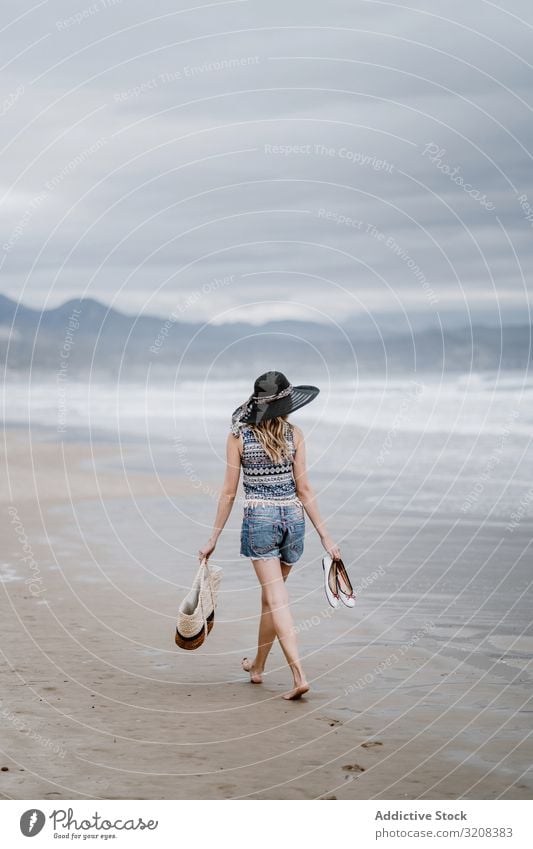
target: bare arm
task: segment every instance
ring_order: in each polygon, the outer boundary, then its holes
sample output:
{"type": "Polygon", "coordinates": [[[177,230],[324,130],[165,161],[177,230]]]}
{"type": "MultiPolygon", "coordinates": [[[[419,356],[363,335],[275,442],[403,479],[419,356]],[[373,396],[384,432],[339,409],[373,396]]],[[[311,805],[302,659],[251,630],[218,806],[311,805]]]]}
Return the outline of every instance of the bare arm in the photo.
{"type": "Polygon", "coordinates": [[[294,426],[296,452],[293,467],[297,496],[302,501],[305,510],[320,537],[323,546],[332,558],[340,558],[340,549],[328,533],[319,511],[316,494],[308,479],[306,464],[306,447],[303,433],[299,427],[294,426]]]}
{"type": "Polygon", "coordinates": [[[213,550],[232,510],[238,487],[240,477],[241,463],[239,446],[240,442],[231,432],[227,435],[226,448],[226,471],[218,502],[213,532],[206,545],[199,549],[198,555],[200,559],[209,557],[213,550]]]}

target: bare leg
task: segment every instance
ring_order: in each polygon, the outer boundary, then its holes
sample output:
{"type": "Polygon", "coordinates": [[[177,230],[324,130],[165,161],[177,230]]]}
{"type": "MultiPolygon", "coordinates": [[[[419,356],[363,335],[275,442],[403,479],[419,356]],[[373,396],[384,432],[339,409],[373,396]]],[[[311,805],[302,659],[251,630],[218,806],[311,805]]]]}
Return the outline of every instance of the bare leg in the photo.
{"type": "MultiPolygon", "coordinates": [[[[268,656],[274,642],[276,635],[272,614],[266,603],[264,590],[262,588],[262,606],[259,629],[258,640],[258,647],[255,659],[251,661],[247,658],[243,658],[242,665],[244,670],[250,672],[251,680],[252,683],[262,683],[262,674],[264,670],[268,656]]],[[[286,581],[292,565],[281,562],[281,570],[284,582],[286,581]]]]}
{"type": "Polygon", "coordinates": [[[270,612],[275,632],[292,673],[294,681],[294,688],[283,696],[287,699],[297,699],[310,689],[300,663],[296,636],[286,588],[279,558],[272,558],[268,560],[253,559],[252,563],[262,587],[262,602],[265,608],[270,612]]]}

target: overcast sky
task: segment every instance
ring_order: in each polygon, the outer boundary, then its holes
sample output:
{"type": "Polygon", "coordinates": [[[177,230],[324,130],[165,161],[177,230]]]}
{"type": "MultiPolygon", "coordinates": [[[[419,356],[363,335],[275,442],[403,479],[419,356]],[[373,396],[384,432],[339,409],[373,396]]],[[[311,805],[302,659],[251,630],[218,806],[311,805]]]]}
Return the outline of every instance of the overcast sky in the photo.
{"type": "Polygon", "coordinates": [[[2,4],[1,185],[1,272],[3,293],[36,307],[54,306],[71,297],[92,296],[127,312],[178,314],[183,320],[223,322],[246,318],[255,322],[282,317],[341,322],[360,313],[439,316],[451,313],[458,322],[484,317],[528,320],[533,265],[532,66],[533,7],[530,0],[507,0],[504,7],[483,0],[409,1],[410,10],[395,2],[240,0],[206,3],[195,0],[107,0],[21,3],[2,4]]]}

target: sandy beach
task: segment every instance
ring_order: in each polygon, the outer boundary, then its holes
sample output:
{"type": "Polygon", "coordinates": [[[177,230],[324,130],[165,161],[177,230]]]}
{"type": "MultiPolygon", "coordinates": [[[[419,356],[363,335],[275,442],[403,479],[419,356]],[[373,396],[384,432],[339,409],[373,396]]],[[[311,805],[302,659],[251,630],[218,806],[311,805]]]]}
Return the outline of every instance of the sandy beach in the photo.
{"type": "MultiPolygon", "coordinates": [[[[277,819],[283,837],[306,847],[337,840],[381,848],[459,846],[519,849],[533,797],[533,271],[532,66],[533,2],[379,2],[250,2],[246,0],[37,2],[3,5],[0,291],[0,599],[0,802],[4,802],[3,843],[14,849],[27,838],[192,843],[198,830],[191,799],[210,812],[204,800],[345,801],[349,822],[314,813],[277,819]],[[250,497],[306,500],[304,550],[286,582],[303,672],[275,640],[262,683],[253,685],[241,662],[256,659],[262,590],[251,560],[240,554],[244,484],[209,562],[224,570],[212,630],[198,650],[183,650],[175,642],[178,613],[221,521],[216,511],[224,483],[232,495],[239,424],[259,424],[258,442],[240,442],[250,497]],[[354,608],[327,604],[321,538],[342,560],[357,596],[354,608]],[[294,435],[295,490],[282,437],[282,417],[303,431],[294,435]]],[[[273,842],[258,816],[238,819],[223,808],[213,820],[220,842],[273,842]]],[[[283,557],[298,556],[304,528],[299,518],[279,536],[283,557]]],[[[270,554],[269,527],[248,524],[249,551],[270,554]]],[[[278,588],[264,591],[265,609],[279,606],[278,588]]]]}
{"type": "MultiPolygon", "coordinates": [[[[5,799],[120,798],[382,799],[531,798],[533,792],[531,729],[531,636],[524,635],[530,578],[524,558],[532,528],[526,521],[506,536],[501,523],[443,517],[429,522],[405,511],[395,522],[388,514],[356,512],[357,501],[331,516],[331,531],[346,542],[351,575],[360,592],[355,610],[329,608],[322,587],[319,540],[308,522],[305,554],[288,581],[303,660],[312,687],[308,697],[290,705],[280,697],[290,683],[280,648],[275,644],[263,686],[250,685],[240,666],[241,657],[252,654],[258,625],[259,591],[250,561],[237,556],[241,508],[237,503],[211,561],[225,569],[215,626],[207,642],[196,652],[182,652],[172,642],[177,608],[197,568],[196,554],[214,516],[214,501],[171,465],[157,475],[141,463],[145,444],[102,438],[61,440],[53,428],[6,430],[2,485],[2,647],[0,720],[3,744],[0,796],[5,799]],[[472,607],[472,592],[479,600],[486,592],[486,603],[472,607]],[[477,563],[486,566],[477,585],[477,563]],[[503,603],[506,617],[490,606],[503,603]]],[[[216,490],[224,472],[212,462],[202,482],[216,490]]],[[[322,500],[325,516],[334,503],[335,491],[322,500]]]]}

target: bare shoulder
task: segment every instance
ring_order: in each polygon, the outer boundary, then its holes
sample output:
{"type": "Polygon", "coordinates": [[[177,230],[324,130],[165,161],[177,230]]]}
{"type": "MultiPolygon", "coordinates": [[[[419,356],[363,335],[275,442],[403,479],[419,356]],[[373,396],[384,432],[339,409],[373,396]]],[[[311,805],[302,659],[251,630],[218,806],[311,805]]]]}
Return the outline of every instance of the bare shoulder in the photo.
{"type": "Polygon", "coordinates": [[[303,441],[304,435],[302,429],[297,425],[291,423],[292,425],[294,436],[295,448],[297,448],[299,444],[303,441]]]}
{"type": "Polygon", "coordinates": [[[226,444],[228,452],[242,454],[243,440],[242,435],[240,429],[237,438],[230,430],[227,436],[227,440],[226,444]]]}

